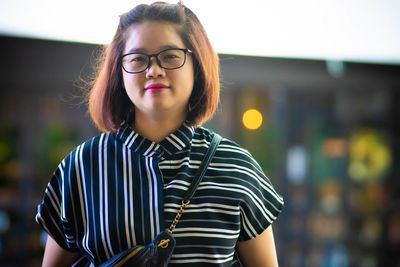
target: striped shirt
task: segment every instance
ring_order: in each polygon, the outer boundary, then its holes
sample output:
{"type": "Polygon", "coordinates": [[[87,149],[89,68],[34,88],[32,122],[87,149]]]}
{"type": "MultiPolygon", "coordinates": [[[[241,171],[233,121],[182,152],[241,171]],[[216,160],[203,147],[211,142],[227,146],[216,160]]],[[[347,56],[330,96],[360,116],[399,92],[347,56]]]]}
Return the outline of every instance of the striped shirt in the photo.
{"type": "MultiPolygon", "coordinates": [[[[75,266],[87,266],[91,263],[98,265],[118,253],[138,244],[144,245],[150,243],[158,233],[169,227],[179,208],[181,201],[209,146],[213,132],[201,127],[195,128],[184,125],[159,143],[153,142],[136,133],[129,126],[123,126],[116,134],[104,133],[80,145],[60,163],[47,186],[43,201],[38,207],[36,220],[53,238],[60,246],[69,251],[80,251],[83,255],[75,266]]],[[[277,217],[283,206],[283,201],[250,153],[232,141],[223,138],[202,180],[189,205],[185,210],[173,233],[177,243],[169,266],[229,266],[240,265],[235,249],[236,242],[252,239],[263,232],[277,217]]]]}

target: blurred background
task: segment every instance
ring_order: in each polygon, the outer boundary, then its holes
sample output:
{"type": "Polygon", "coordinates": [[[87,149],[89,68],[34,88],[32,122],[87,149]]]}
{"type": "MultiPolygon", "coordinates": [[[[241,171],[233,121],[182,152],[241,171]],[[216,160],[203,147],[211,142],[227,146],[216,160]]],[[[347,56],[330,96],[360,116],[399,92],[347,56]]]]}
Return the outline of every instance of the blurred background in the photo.
{"type": "MultiPolygon", "coordinates": [[[[400,266],[400,31],[399,4],[395,1],[339,1],[322,4],[315,1],[300,1],[287,6],[269,1],[229,1],[183,1],[199,16],[220,56],[222,81],[220,106],[215,116],[206,126],[237,142],[251,152],[287,203],[274,226],[277,249],[281,266],[400,266]]],[[[91,121],[82,102],[81,79],[89,77],[100,46],[112,39],[119,14],[136,5],[135,1],[121,1],[121,5],[89,1],[79,7],[75,2],[55,4],[48,1],[14,1],[0,0],[0,266],[40,266],[45,236],[34,220],[37,205],[41,202],[46,184],[60,161],[77,145],[99,133],[91,121]]]]}

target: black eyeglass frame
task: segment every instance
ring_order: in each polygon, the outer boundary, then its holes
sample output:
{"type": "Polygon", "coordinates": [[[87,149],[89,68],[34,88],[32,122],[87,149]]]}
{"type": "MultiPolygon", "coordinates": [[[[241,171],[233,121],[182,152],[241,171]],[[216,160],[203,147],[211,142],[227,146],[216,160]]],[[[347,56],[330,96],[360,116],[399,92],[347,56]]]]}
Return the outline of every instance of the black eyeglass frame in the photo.
{"type": "Polygon", "coordinates": [[[134,52],[125,54],[120,57],[121,65],[124,71],[131,74],[136,74],[141,73],[147,70],[151,65],[151,58],[154,57],[156,58],[156,61],[159,67],[160,67],[167,70],[172,70],[180,68],[184,66],[186,62],[186,57],[187,53],[193,54],[191,53],[193,53],[190,49],[178,48],[167,48],[155,54],[149,54],[134,52]],[[167,68],[162,66],[161,62],[158,57],[159,55],[160,54],[169,50],[179,50],[184,52],[184,58],[183,62],[179,67],[171,68],[167,68]],[[123,58],[133,54],[139,54],[144,55],[148,57],[148,63],[146,67],[142,71],[136,72],[132,72],[125,69],[123,62],[123,58]]]}

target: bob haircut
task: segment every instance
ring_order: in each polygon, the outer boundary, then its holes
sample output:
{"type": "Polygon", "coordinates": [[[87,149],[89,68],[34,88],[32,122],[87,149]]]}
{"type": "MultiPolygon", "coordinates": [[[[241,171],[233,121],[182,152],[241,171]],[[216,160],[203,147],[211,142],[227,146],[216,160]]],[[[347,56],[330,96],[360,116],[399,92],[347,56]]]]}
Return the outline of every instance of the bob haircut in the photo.
{"type": "Polygon", "coordinates": [[[98,128],[102,131],[116,132],[124,122],[130,122],[134,116],[134,107],[123,87],[121,59],[125,44],[127,30],[131,25],[148,21],[159,21],[173,24],[184,43],[193,52],[194,76],[194,86],[189,101],[188,113],[185,123],[190,126],[197,126],[202,124],[212,117],[218,105],[220,88],[219,73],[219,59],[211,44],[203,27],[194,13],[182,4],[170,4],[163,2],[156,2],[150,5],[140,4],[128,12],[121,15],[119,25],[112,41],[102,52],[97,71],[93,80],[89,85],[92,89],[88,92],[87,99],[90,116],[98,128]]]}

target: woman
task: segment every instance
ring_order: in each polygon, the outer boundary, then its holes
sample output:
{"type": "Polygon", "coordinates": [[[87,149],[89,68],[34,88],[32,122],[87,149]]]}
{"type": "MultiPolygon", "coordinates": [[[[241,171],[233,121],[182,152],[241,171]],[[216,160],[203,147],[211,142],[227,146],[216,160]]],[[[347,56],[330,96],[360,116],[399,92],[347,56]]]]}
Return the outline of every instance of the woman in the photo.
{"type": "MultiPolygon", "coordinates": [[[[170,225],[178,209],[180,202],[210,143],[212,132],[200,126],[213,115],[219,100],[219,73],[218,58],[195,14],[181,4],[169,4],[158,2],[151,5],[140,5],[121,16],[119,26],[112,42],[104,52],[104,59],[89,95],[89,111],[94,122],[103,133],[79,146],[64,159],[54,173],[47,187],[43,202],[39,205],[36,220],[49,234],[42,266],[85,266],[91,263],[98,265],[118,253],[138,244],[149,244],[158,233],[170,225]]],[[[250,154],[229,139],[223,139],[219,146],[211,163],[190,204],[186,209],[173,234],[177,243],[169,266],[240,266],[240,262],[245,266],[277,266],[277,261],[271,225],[283,207],[283,202],[250,154]]]]}

